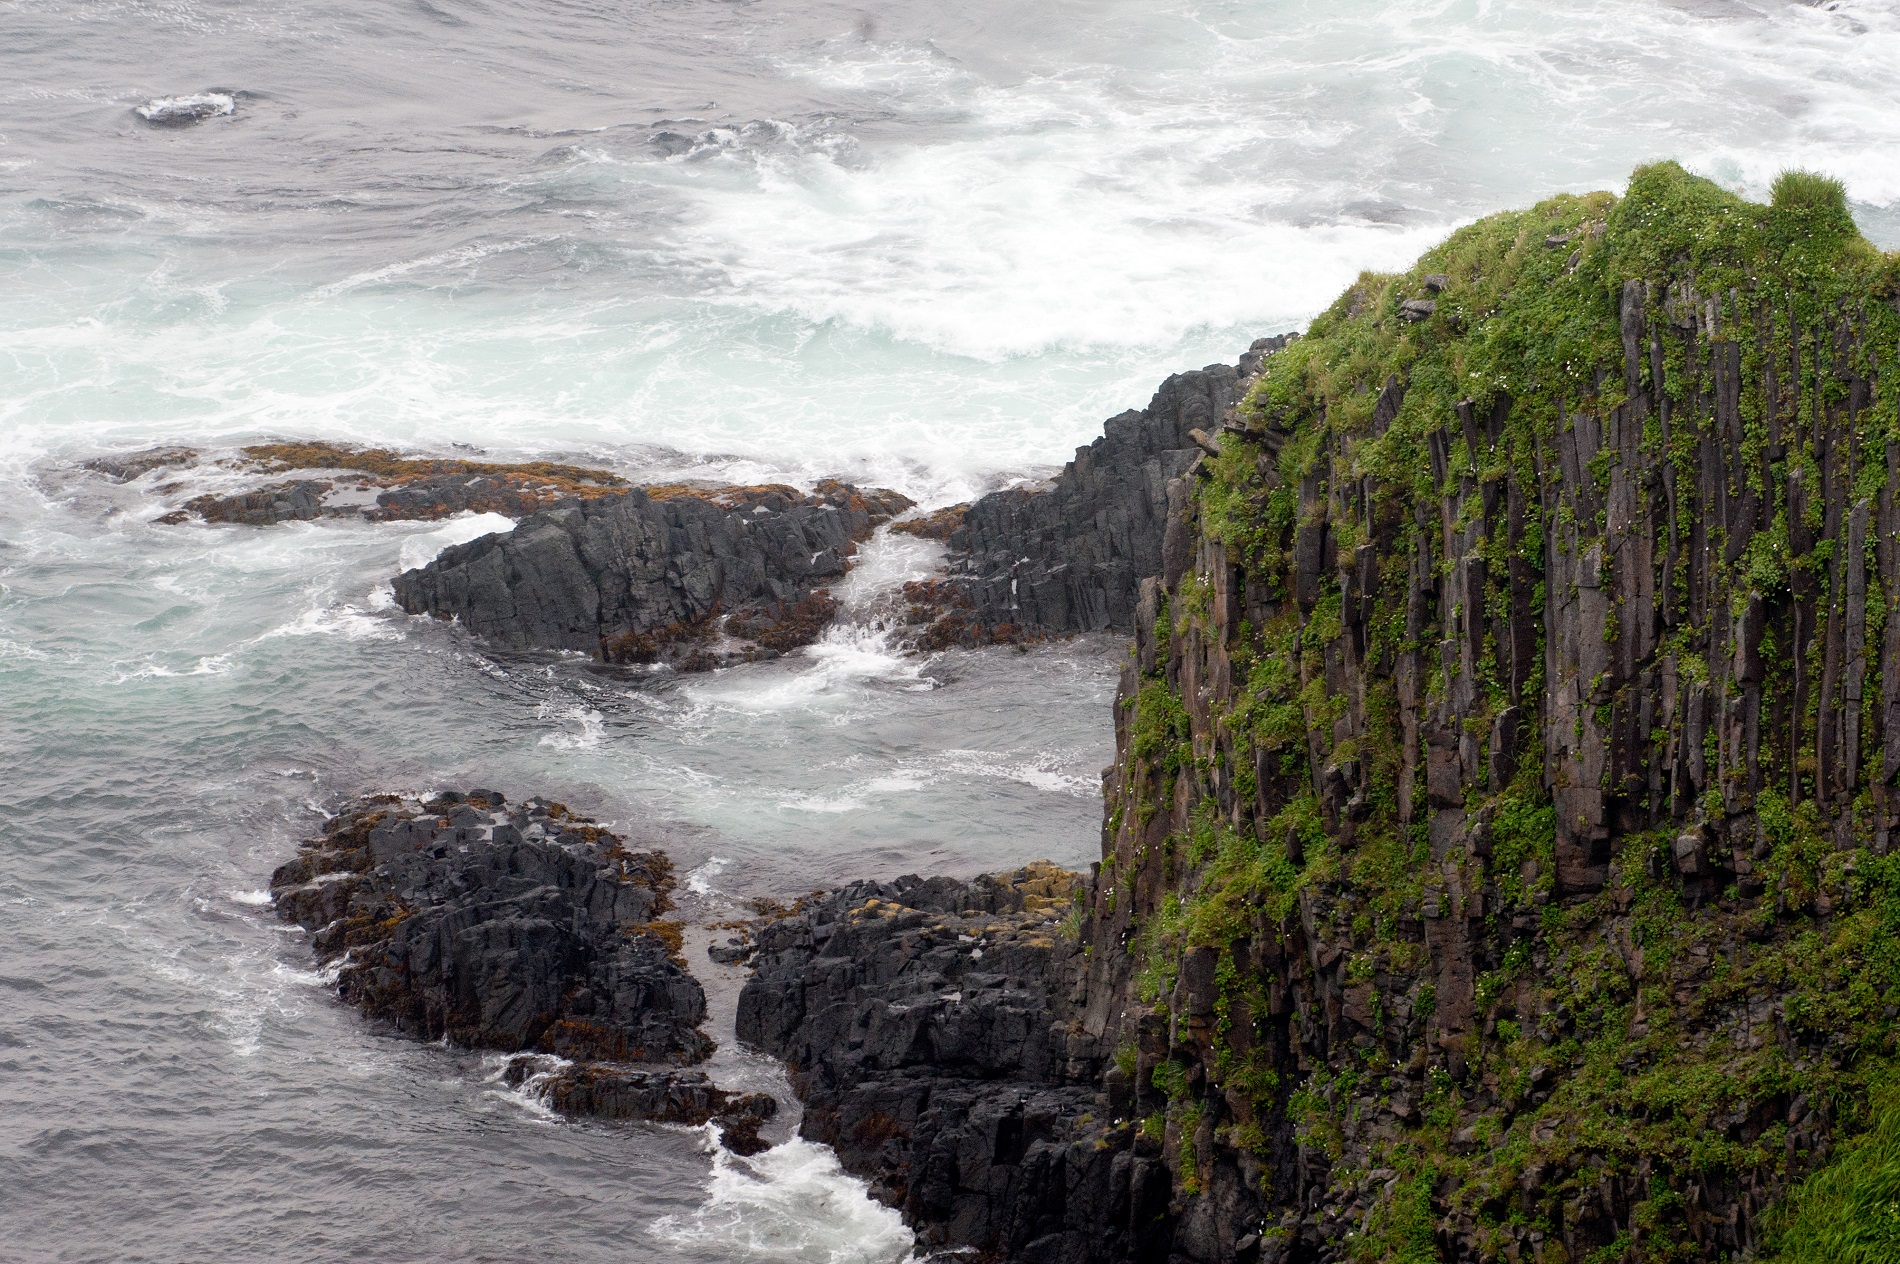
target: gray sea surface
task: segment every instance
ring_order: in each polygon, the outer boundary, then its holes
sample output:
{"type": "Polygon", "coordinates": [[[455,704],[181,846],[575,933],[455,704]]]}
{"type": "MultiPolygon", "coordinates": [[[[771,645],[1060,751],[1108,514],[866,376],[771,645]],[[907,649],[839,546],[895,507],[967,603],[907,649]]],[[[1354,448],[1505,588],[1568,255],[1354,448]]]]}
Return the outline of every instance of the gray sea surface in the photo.
{"type": "Polygon", "coordinates": [[[660,0],[378,0],[346,7],[291,0],[0,0],[0,1261],[421,1260],[896,1261],[911,1236],[820,1148],[791,1140],[750,1161],[719,1154],[703,1131],[565,1123],[499,1082],[492,1058],[398,1039],[362,1024],[267,906],[267,877],[337,802],[365,791],[482,785],[561,799],[678,858],[725,1080],[784,1092],[781,1070],[729,1041],[737,972],[704,961],[705,928],[751,897],[908,872],[974,873],[1044,857],[1081,867],[1096,856],[1120,639],[925,656],[904,653],[888,632],[900,584],[932,571],[936,546],[886,534],[869,543],[843,592],[848,617],[817,647],[781,660],[692,677],[622,672],[570,658],[491,655],[453,628],[394,612],[389,577],[493,522],[166,527],[153,519],[229,474],[162,470],[122,486],[78,467],[88,457],[168,442],[219,453],[270,436],[599,462],[637,479],[852,480],[893,486],[934,507],[1051,471],[1170,371],[1232,358],[1256,336],[1299,327],[1365,268],[1399,268],[1462,221],[1559,191],[1619,187],[1634,163],[1668,157],[1759,198],[1785,166],[1839,174],[1869,235],[1900,245],[1900,14],[1891,3],[1662,0],[1332,2],[660,0]]]}

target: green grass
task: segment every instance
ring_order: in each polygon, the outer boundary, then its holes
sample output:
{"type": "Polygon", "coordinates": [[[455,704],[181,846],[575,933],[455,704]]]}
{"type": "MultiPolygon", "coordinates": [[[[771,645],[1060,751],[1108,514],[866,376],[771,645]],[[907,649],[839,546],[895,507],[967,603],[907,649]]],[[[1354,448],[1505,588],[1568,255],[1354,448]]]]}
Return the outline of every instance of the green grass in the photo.
{"type": "Polygon", "coordinates": [[[1779,1235],[1777,1259],[1786,1264],[1892,1264],[1900,1259],[1900,1079],[1889,1083],[1878,1097],[1871,1129],[1843,1145],[1834,1161],[1810,1177],[1788,1201],[1786,1229],[1779,1235]]]}

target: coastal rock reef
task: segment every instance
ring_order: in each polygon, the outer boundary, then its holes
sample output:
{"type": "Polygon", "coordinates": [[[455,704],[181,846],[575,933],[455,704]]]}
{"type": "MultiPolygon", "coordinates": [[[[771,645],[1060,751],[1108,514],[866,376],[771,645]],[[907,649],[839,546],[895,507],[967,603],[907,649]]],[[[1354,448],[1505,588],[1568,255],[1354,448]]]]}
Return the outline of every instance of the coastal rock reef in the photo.
{"type": "Polygon", "coordinates": [[[449,548],[428,565],[396,577],[395,598],[405,611],[457,619],[497,648],[574,650],[594,654],[609,662],[641,664],[666,661],[685,670],[774,655],[815,641],[839,607],[827,585],[842,578],[858,542],[913,503],[893,492],[822,481],[810,495],[777,485],[727,488],[707,493],[648,488],[560,504],[524,519],[514,530],[449,548]]]}
{"type": "Polygon", "coordinates": [[[777,1107],[769,1095],[727,1095],[700,1072],[669,1069],[705,1060],[714,1044],[698,1027],[706,1015],[704,992],[679,957],[679,927],[662,916],[671,909],[672,868],[663,853],[628,851],[618,837],[556,803],[534,798],[511,807],[497,790],[441,793],[427,801],[375,794],[345,805],[272,876],[271,893],[279,916],[307,930],[318,963],[336,968],[339,996],[371,1018],[417,1040],[446,1040],[470,1048],[525,1054],[505,1070],[510,1084],[529,1081],[554,1107],[567,1113],[697,1124],[718,1119],[735,1149],[758,1149],[757,1128],[777,1107]]]}
{"type": "MultiPolygon", "coordinates": [[[[1159,523],[1160,548],[1128,557],[1134,642],[1119,685],[1100,863],[1091,874],[860,885],[814,900],[759,932],[740,1033],[789,1062],[810,1136],[825,1140],[935,1247],[996,1261],[1347,1262],[1895,1261],[1900,1252],[1900,631],[1900,263],[1860,237],[1837,182],[1792,172],[1756,205],[1666,163],[1637,169],[1625,195],[1564,196],[1462,228],[1403,274],[1364,274],[1299,340],[1270,349],[1227,416],[1219,374],[1189,390],[1196,453],[1116,475],[1159,523]]],[[[1086,581],[1005,569],[973,562],[980,603],[1060,626],[1116,626],[1118,606],[1086,581]]]]}

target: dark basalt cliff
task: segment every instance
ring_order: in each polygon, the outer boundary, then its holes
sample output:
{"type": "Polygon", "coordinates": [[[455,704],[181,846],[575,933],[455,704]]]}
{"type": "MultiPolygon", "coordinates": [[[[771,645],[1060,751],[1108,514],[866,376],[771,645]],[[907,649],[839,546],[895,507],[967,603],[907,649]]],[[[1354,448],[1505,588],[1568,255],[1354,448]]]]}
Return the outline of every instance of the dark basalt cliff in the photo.
{"type": "Polygon", "coordinates": [[[897,493],[827,481],[809,496],[781,486],[723,489],[716,493],[639,489],[567,503],[531,515],[512,531],[448,548],[427,566],[395,579],[396,600],[409,613],[456,619],[497,647],[578,650],[615,662],[648,663],[666,659],[685,667],[709,666],[723,659],[768,656],[815,640],[837,609],[824,586],[842,577],[854,548],[876,526],[912,505],[897,493]]]}
{"type": "Polygon", "coordinates": [[[1180,478],[1235,415],[1234,409],[1266,357],[1292,340],[1284,335],[1257,340],[1235,366],[1216,364],[1167,378],[1144,411],[1129,410],[1105,421],[1103,436],[1082,448],[1049,484],[994,492],[968,505],[954,529],[917,532],[945,537],[951,550],[948,581],[928,595],[948,616],[924,643],[975,642],[1135,628],[1138,582],[1161,571],[1170,521],[1178,524],[1173,548],[1185,551],[1189,542],[1180,529],[1189,488],[1180,478]]]}
{"type": "Polygon", "coordinates": [[[1899,266],[1861,240],[1834,183],[1793,174],[1759,207],[1666,164],[1638,170],[1626,196],[1565,197],[1462,229],[1405,275],[1365,275],[1301,340],[1272,355],[1223,434],[1207,434],[1138,596],[1107,781],[1102,862],[1066,923],[1039,933],[975,893],[904,883],[837,893],[761,933],[744,1032],[791,1062],[808,1121],[933,1243],[1019,1261],[1656,1261],[1900,1259],[1900,860],[1890,845],[1900,807],[1899,266]],[[973,934],[1007,946],[971,957],[973,934]]]}

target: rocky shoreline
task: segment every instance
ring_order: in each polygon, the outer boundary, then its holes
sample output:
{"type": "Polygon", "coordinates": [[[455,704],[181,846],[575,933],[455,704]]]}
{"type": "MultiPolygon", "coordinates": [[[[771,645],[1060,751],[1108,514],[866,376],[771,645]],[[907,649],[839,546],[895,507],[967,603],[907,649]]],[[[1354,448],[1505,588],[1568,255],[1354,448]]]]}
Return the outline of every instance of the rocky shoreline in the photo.
{"type": "Polygon", "coordinates": [[[513,531],[449,548],[427,566],[396,577],[394,594],[404,611],[455,620],[498,648],[579,650],[613,663],[666,663],[687,670],[770,657],[817,640],[838,609],[826,586],[842,578],[854,550],[874,529],[913,506],[898,493],[826,481],[809,495],[777,486],[720,489],[717,493],[661,495],[642,489],[556,506],[524,519],[513,531]]]}
{"type": "Polygon", "coordinates": [[[757,1128],[777,1110],[769,1095],[728,1095],[701,1072],[675,1069],[706,1060],[714,1044],[700,1029],[706,1013],[704,992],[679,955],[679,924],[663,919],[672,906],[672,865],[661,852],[629,852],[617,836],[556,803],[534,798],[510,807],[499,791],[478,789],[419,799],[374,794],[345,805],[271,877],[271,895],[279,916],[307,931],[317,963],[336,969],[339,996],[371,1019],[412,1038],[522,1055],[506,1069],[511,1085],[530,1081],[553,1108],[573,1115],[695,1124],[718,1122],[730,1147],[747,1154],[762,1147],[757,1128]]]}
{"type": "MultiPolygon", "coordinates": [[[[1637,170],[1627,196],[1564,197],[1467,227],[1400,276],[1366,276],[1299,339],[1260,340],[1240,363],[1175,376],[1042,488],[1012,490],[910,522],[951,549],[946,574],[906,588],[917,644],[943,648],[1121,628],[1134,634],[1114,709],[1116,760],[1104,773],[1102,861],[1085,876],[1040,863],[1005,875],[861,882],[765,911],[711,954],[752,965],[737,1011],[737,1038],[784,1061],[808,1139],[825,1143],[917,1232],[918,1247],[1001,1264],[1401,1264],[1900,1259],[1892,1163],[1900,1126],[1900,445],[1887,352],[1900,337],[1900,263],[1860,241],[1838,184],[1791,175],[1760,208],[1665,164],[1637,170]]],[[[310,929],[346,1000],[412,1034],[527,1052],[509,1073],[579,1114],[720,1121],[738,1148],[773,1108],[664,1067],[704,1057],[703,994],[666,948],[667,866],[544,804],[469,795],[351,804],[273,883],[282,913],[310,929]]],[[[820,628],[852,544],[905,505],[838,484],[668,499],[635,488],[552,506],[397,581],[404,608],[456,617],[494,644],[585,650],[612,661],[729,662],[820,628]]]]}

